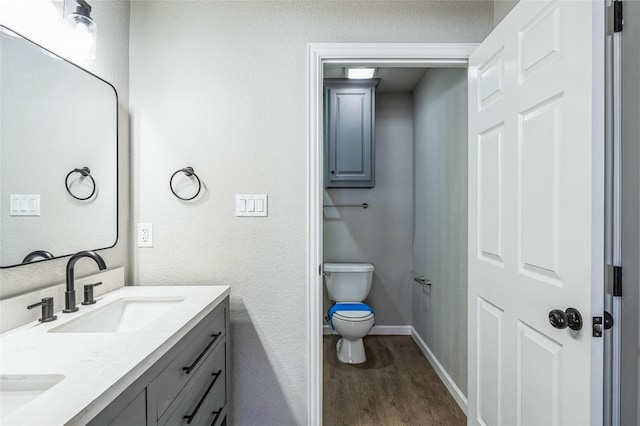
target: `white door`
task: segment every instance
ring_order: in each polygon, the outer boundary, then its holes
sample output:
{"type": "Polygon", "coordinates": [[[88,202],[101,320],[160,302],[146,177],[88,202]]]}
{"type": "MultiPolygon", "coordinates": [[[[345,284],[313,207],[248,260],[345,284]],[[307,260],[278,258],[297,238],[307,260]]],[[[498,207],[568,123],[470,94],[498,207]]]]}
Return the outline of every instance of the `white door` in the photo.
{"type": "Polygon", "coordinates": [[[469,79],[469,343],[468,423],[492,425],[593,425],[602,424],[602,384],[603,338],[592,337],[592,317],[603,315],[604,250],[603,246],[604,224],[604,4],[600,1],[520,1],[470,58],[469,79]],[[576,308],[583,316],[582,330],[553,328],[548,314],[555,309],[558,318],[568,308],[576,308]]]}

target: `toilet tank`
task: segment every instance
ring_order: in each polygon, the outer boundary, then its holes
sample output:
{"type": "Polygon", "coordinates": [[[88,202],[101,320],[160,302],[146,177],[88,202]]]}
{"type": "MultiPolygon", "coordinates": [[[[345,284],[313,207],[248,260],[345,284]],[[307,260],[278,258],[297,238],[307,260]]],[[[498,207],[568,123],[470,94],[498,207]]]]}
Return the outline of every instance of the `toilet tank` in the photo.
{"type": "Polygon", "coordinates": [[[324,263],[325,281],[329,298],[334,301],[339,302],[361,302],[365,300],[369,293],[371,286],[374,269],[374,265],[367,263],[324,263]]]}

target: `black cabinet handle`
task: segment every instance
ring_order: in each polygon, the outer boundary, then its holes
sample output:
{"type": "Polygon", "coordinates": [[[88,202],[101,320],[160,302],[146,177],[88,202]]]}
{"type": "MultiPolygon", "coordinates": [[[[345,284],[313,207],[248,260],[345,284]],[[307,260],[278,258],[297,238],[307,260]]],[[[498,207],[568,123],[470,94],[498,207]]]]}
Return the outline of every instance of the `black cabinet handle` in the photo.
{"type": "Polygon", "coordinates": [[[187,419],[187,424],[191,424],[191,423],[199,410],[204,401],[219,377],[222,371],[223,370],[220,370],[216,373],[212,373],[212,376],[214,376],[213,380],[198,403],[191,415],[186,415],[182,418],[187,419]]]}
{"type": "Polygon", "coordinates": [[[206,347],[193,363],[188,367],[183,367],[183,369],[188,375],[193,370],[205,354],[209,349],[216,341],[219,337],[220,337],[221,333],[220,331],[219,333],[212,335],[213,339],[206,347]]]}
{"type": "Polygon", "coordinates": [[[211,426],[214,426],[216,423],[221,413],[222,413],[223,407],[222,407],[218,410],[213,412],[212,414],[215,414],[215,416],[211,424],[211,426]]]}

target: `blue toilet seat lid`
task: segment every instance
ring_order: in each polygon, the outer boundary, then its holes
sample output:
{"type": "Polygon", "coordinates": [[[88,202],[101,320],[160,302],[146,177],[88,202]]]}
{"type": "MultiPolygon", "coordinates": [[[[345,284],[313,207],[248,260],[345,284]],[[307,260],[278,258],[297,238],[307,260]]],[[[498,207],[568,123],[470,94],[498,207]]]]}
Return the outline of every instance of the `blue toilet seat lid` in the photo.
{"type": "Polygon", "coordinates": [[[329,324],[333,330],[333,316],[335,315],[349,321],[362,321],[367,320],[375,315],[372,308],[365,303],[335,303],[329,311],[329,324]]]}
{"type": "Polygon", "coordinates": [[[373,309],[365,303],[337,303],[329,310],[329,318],[331,327],[333,328],[332,320],[335,315],[346,320],[355,321],[361,321],[370,319],[374,314],[375,316],[373,309]]]}
{"type": "Polygon", "coordinates": [[[335,313],[341,311],[358,311],[370,313],[374,313],[373,309],[368,305],[364,303],[354,303],[350,302],[348,303],[338,303],[334,304],[330,310],[329,315],[331,316],[335,313]]]}

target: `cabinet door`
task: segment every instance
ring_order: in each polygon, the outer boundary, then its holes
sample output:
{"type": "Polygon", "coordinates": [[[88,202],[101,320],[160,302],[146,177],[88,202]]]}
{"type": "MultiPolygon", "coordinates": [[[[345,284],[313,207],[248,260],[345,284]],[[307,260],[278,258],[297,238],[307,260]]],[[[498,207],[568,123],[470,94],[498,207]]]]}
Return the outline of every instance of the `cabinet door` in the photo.
{"type": "Polygon", "coordinates": [[[88,423],[88,426],[147,426],[146,388],[142,390],[132,397],[133,393],[129,390],[126,391],[110,404],[97,416],[88,423]]]}
{"type": "Polygon", "coordinates": [[[109,422],[109,426],[134,426],[136,425],[143,426],[147,424],[146,406],[146,393],[144,389],[127,405],[125,409],[118,414],[113,420],[109,422]]]}
{"type": "Polygon", "coordinates": [[[374,117],[375,103],[374,96],[375,86],[365,87],[330,87],[325,88],[325,165],[325,187],[374,187],[374,117]]]}

